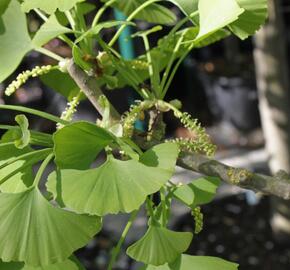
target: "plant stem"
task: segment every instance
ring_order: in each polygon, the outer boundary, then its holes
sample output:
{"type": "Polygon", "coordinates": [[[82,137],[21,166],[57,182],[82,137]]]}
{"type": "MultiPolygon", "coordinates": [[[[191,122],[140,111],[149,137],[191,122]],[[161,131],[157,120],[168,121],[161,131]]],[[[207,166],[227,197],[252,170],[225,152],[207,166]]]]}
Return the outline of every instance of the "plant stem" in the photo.
{"type": "Polygon", "coordinates": [[[65,125],[69,124],[70,123],[58,117],[51,114],[47,113],[37,110],[25,107],[12,105],[4,105],[0,104],[0,109],[18,111],[34,115],[47,119],[51,121],[65,125]]]}
{"type": "Polygon", "coordinates": [[[96,26],[99,21],[101,17],[108,7],[117,1],[118,0],[111,0],[107,2],[98,10],[98,11],[94,18],[94,19],[92,23],[92,28],[96,26]]]}
{"type": "Polygon", "coordinates": [[[57,54],[56,54],[49,50],[42,47],[37,47],[39,48],[35,48],[35,50],[45,55],[54,59],[59,62],[64,60],[64,58],[60,56],[57,54]]]}
{"type": "Polygon", "coordinates": [[[54,157],[54,153],[50,153],[52,154],[48,155],[41,165],[38,171],[34,180],[33,186],[35,187],[38,186],[38,185],[45,170],[49,163],[52,159],[54,157]]]}
{"type": "Polygon", "coordinates": [[[112,270],[114,265],[121,250],[121,248],[128,233],[130,228],[135,220],[138,213],[138,210],[136,210],[132,212],[128,222],[125,227],[121,236],[121,237],[118,242],[116,246],[116,247],[113,248],[112,255],[108,266],[108,270],[112,270]]]}
{"type": "Polygon", "coordinates": [[[50,148],[45,148],[47,149],[43,149],[27,153],[13,158],[8,160],[4,163],[0,165],[0,169],[2,169],[7,166],[11,165],[11,164],[16,162],[20,160],[35,156],[36,155],[48,154],[52,152],[52,149],[50,148]]]}
{"type": "Polygon", "coordinates": [[[15,126],[5,125],[0,125],[0,129],[6,130],[19,129],[19,126],[15,126]]]}
{"type": "MultiPolygon", "coordinates": [[[[148,6],[156,2],[158,2],[161,0],[148,0],[141,5],[133,12],[128,17],[126,20],[126,22],[129,22],[135,18],[138,14],[138,13],[148,6]]],[[[118,39],[121,34],[123,31],[127,26],[128,25],[122,25],[118,30],[117,32],[109,43],[108,45],[111,47],[113,46],[118,39]]]]}

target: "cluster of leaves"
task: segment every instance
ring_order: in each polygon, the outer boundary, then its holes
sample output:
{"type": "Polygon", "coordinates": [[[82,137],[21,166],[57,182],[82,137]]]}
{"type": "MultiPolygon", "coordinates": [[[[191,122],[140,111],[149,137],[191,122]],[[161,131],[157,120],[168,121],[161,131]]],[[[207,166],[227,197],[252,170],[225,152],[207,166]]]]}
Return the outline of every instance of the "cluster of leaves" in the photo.
{"type": "MultiPolygon", "coordinates": [[[[56,132],[52,135],[30,130],[27,118],[23,114],[16,117],[17,126],[0,126],[7,131],[0,140],[0,254],[1,264],[5,269],[46,270],[74,270],[83,268],[73,255],[74,251],[87,244],[101,229],[103,216],[108,214],[131,213],[131,217],[124,232],[127,232],[141,206],[145,205],[148,216],[148,229],[144,236],[128,248],[127,253],[130,257],[145,264],[145,269],[171,270],[204,269],[236,270],[238,265],[216,258],[184,255],[194,236],[189,232],[175,232],[167,228],[172,200],[178,200],[192,210],[197,234],[202,228],[202,216],[199,206],[212,201],[219,183],[218,179],[200,178],[187,185],[176,185],[170,182],[180,150],[187,147],[191,150],[211,154],[214,149],[205,132],[189,115],[180,111],[175,104],[163,101],[178,66],[191,50],[205,46],[224,38],[232,33],[242,39],[254,34],[265,21],[267,13],[267,0],[208,0],[166,0],[178,7],[186,16],[176,23],[176,16],[158,0],[103,0],[103,6],[98,10],[92,23],[88,26],[85,19],[88,12],[94,11],[96,7],[83,0],[2,0],[0,4],[0,59],[5,65],[0,65],[0,83],[12,74],[27,53],[34,50],[51,57],[60,62],[58,66],[34,69],[23,73],[9,88],[9,95],[30,77],[41,76],[43,82],[66,97],[70,103],[61,118],[42,112],[27,108],[0,104],[0,109],[9,109],[34,114],[58,123],[56,132]],[[132,108],[118,124],[108,122],[110,111],[106,110],[102,120],[96,124],[82,121],[70,122],[80,100],[86,98],[72,78],[66,72],[66,60],[43,47],[48,42],[57,37],[71,47],[74,62],[98,82],[99,86],[105,86],[110,89],[117,89],[129,84],[144,100],[132,108]],[[150,113],[151,109],[156,113],[149,126],[154,127],[155,116],[171,110],[184,126],[197,134],[196,139],[189,141],[177,141],[160,143],[147,150],[141,149],[134,141],[134,124],[141,114],[150,113]],[[124,59],[115,49],[114,45],[123,30],[129,25],[135,26],[133,19],[145,20],[154,24],[174,25],[168,35],[160,39],[156,47],[150,48],[149,36],[162,29],[159,25],[145,31],[136,32],[132,38],[139,37],[144,41],[145,54],[131,60],[124,59]],[[129,17],[125,21],[100,21],[102,15],[108,7],[117,8],[129,17]],[[27,14],[34,11],[44,22],[36,33],[30,33],[27,27],[27,14]],[[48,165],[52,165],[53,171],[45,181],[47,193],[40,192],[39,184],[48,165]],[[116,28],[116,33],[110,41],[103,40],[101,33],[104,28],[116,28]],[[92,167],[101,152],[106,155],[103,165],[92,167]],[[160,197],[160,203],[153,203],[152,196],[156,192],[160,197]],[[33,175],[33,166],[42,161],[37,173],[33,175]],[[192,26],[184,27],[188,21],[192,26]]],[[[112,256],[109,269],[113,266],[124,237],[122,237],[112,256]]],[[[102,97],[103,105],[108,108],[108,100],[102,97]]],[[[161,142],[164,138],[162,133],[158,138],[161,142]]]]}

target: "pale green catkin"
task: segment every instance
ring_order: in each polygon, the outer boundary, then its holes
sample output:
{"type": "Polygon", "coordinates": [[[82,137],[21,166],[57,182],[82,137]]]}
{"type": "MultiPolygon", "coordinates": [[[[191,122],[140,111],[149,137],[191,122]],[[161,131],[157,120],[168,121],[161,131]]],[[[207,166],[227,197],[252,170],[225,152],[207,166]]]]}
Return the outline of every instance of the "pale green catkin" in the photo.
{"type": "Polygon", "coordinates": [[[197,234],[201,232],[203,228],[203,215],[201,211],[201,208],[199,207],[195,207],[192,211],[192,216],[194,217],[195,223],[195,234],[197,234]]]}
{"type": "Polygon", "coordinates": [[[8,86],[5,91],[5,93],[7,96],[11,96],[12,94],[16,92],[16,90],[20,88],[23,84],[27,82],[27,80],[31,77],[37,77],[46,74],[51,71],[54,67],[50,65],[46,65],[48,66],[37,66],[31,70],[27,70],[19,74],[15,80],[11,83],[8,86]]]}

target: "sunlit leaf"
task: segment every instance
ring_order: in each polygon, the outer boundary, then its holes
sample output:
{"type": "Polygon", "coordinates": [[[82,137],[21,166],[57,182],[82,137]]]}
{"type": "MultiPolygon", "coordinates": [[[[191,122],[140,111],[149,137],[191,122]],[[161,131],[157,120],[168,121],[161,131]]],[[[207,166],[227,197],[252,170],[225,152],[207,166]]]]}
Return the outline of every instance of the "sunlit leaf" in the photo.
{"type": "Polygon", "coordinates": [[[188,232],[178,232],[172,231],[162,227],[150,226],[147,232],[142,238],[132,245],[127,249],[127,254],[136,261],[157,266],[162,265],[166,263],[171,263],[175,261],[181,254],[187,250],[192,240],[193,235],[188,232]]]}
{"type": "Polygon", "coordinates": [[[238,264],[226,261],[220,258],[215,257],[201,256],[192,256],[183,254],[183,255],[178,258],[175,262],[171,264],[167,264],[160,266],[156,266],[150,265],[144,268],[144,270],[199,270],[238,270],[238,264]]]}
{"type": "Polygon", "coordinates": [[[19,2],[16,0],[12,0],[9,5],[4,14],[1,16],[1,20],[0,24],[3,23],[3,32],[1,28],[0,35],[0,57],[1,61],[0,70],[0,83],[10,75],[18,66],[23,58],[32,48],[31,41],[27,28],[27,24],[25,14],[21,11],[19,2]]]}
{"type": "Polygon", "coordinates": [[[240,8],[236,1],[237,0],[203,0],[199,1],[198,8],[199,12],[200,24],[200,30],[198,35],[195,39],[199,41],[207,37],[213,33],[223,28],[237,20],[244,11],[244,9],[240,8]]]}
{"type": "Polygon", "coordinates": [[[0,194],[0,214],[1,218],[0,225],[0,257],[4,262],[15,261],[22,261],[31,266],[42,266],[62,262],[66,259],[77,249],[85,245],[101,228],[101,222],[100,218],[80,215],[54,207],[43,197],[37,188],[32,188],[24,192],[12,194],[6,193],[0,194]]]}
{"type": "Polygon", "coordinates": [[[56,156],[55,160],[57,164],[60,168],[87,169],[94,160],[100,151],[106,146],[114,140],[113,135],[104,129],[93,124],[88,122],[78,122],[68,125],[57,131],[54,135],[54,141],[55,145],[54,150],[56,156]]]}
{"type": "Polygon", "coordinates": [[[85,1],[83,0],[48,0],[50,1],[44,0],[24,0],[22,4],[22,9],[24,12],[28,12],[34,8],[38,8],[45,12],[49,14],[52,14],[58,9],[63,12],[69,10],[74,7],[77,3],[85,1]]]}
{"type": "Polygon", "coordinates": [[[33,45],[36,47],[40,47],[47,43],[54,38],[62,34],[72,32],[72,30],[68,28],[61,25],[58,21],[55,15],[51,15],[47,21],[42,25],[35,35],[32,41],[33,45]]]}
{"type": "Polygon", "coordinates": [[[111,157],[102,165],[97,168],[84,171],[74,170],[62,170],[59,175],[54,172],[49,177],[47,185],[49,191],[62,200],[66,206],[80,213],[85,213],[102,216],[109,213],[115,214],[119,212],[130,212],[139,208],[148,195],[158,191],[170,178],[174,172],[176,159],[178,154],[178,150],[176,145],[171,143],[167,143],[156,146],[144,154],[140,159],[141,163],[135,160],[121,161],[111,157]]]}
{"type": "Polygon", "coordinates": [[[267,6],[268,0],[236,0],[238,4],[239,4],[241,8],[245,9],[245,12],[239,16],[239,19],[231,24],[230,23],[230,28],[233,33],[239,37],[239,38],[244,39],[248,38],[250,35],[254,35],[257,30],[264,24],[268,14],[267,10],[267,6]]]}
{"type": "Polygon", "coordinates": [[[178,187],[177,188],[174,192],[174,196],[178,199],[184,203],[189,206],[194,206],[208,203],[213,200],[216,194],[217,189],[220,184],[220,180],[218,178],[208,177],[203,177],[205,178],[200,178],[195,180],[190,183],[189,184],[178,187]]]}

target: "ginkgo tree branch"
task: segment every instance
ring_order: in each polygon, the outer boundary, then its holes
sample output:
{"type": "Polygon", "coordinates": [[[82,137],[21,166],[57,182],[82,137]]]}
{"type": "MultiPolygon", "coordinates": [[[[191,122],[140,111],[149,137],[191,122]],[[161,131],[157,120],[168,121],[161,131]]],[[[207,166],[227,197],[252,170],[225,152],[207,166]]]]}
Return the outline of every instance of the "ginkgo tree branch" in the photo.
{"type": "Polygon", "coordinates": [[[256,192],[260,192],[265,194],[272,195],[288,200],[290,199],[290,176],[285,172],[281,171],[276,175],[271,177],[266,175],[254,173],[246,169],[240,168],[235,168],[224,164],[216,160],[208,158],[199,154],[189,153],[183,152],[178,160],[177,164],[181,167],[208,176],[218,177],[225,182],[229,184],[238,186],[242,188],[252,190],[256,192]]]}
{"type": "MultiPolygon", "coordinates": [[[[189,170],[209,176],[219,177],[220,179],[229,184],[234,185],[257,192],[261,192],[265,194],[272,195],[285,199],[290,199],[290,176],[286,174],[279,174],[273,177],[260,174],[253,173],[245,169],[232,167],[224,164],[216,160],[208,158],[199,154],[182,152],[177,163],[179,166],[189,170]]],[[[70,75],[73,79],[86,95],[91,102],[102,116],[104,109],[99,102],[99,98],[103,93],[97,82],[97,78],[90,76],[73,62],[71,59],[67,67],[70,75]]],[[[114,121],[119,121],[121,117],[111,103],[111,116],[114,121]]],[[[142,140],[137,140],[137,143],[142,145],[142,140]]],[[[151,142],[151,146],[159,142],[151,142]]],[[[148,144],[144,147],[147,148],[148,144]]]]}
{"type": "MultiPolygon", "coordinates": [[[[103,94],[104,95],[98,84],[97,78],[92,76],[90,76],[78,66],[76,65],[72,59],[68,61],[67,68],[68,72],[71,77],[87,97],[98,112],[102,115],[103,115],[105,109],[100,103],[100,98],[103,94]]],[[[110,116],[112,121],[115,122],[120,120],[120,115],[114,107],[110,103],[110,116]]]]}

